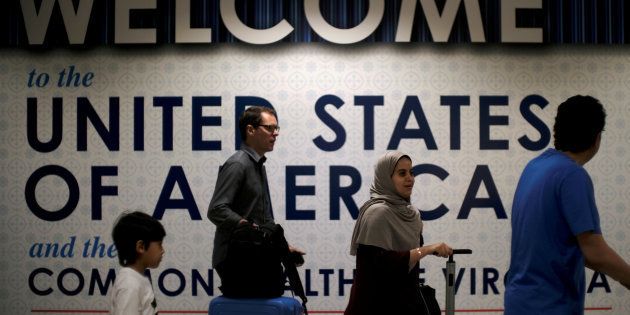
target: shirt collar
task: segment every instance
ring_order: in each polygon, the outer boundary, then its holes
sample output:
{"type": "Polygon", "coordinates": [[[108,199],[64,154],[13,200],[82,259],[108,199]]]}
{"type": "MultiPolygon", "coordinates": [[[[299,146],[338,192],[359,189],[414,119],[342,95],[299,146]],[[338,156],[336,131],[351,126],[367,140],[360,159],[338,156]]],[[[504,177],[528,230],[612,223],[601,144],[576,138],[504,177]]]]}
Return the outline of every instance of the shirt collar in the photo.
{"type": "Polygon", "coordinates": [[[266,157],[262,156],[259,155],[255,150],[248,146],[244,143],[242,143],[241,146],[241,150],[245,152],[258,164],[262,164],[266,161],[266,157]]]}

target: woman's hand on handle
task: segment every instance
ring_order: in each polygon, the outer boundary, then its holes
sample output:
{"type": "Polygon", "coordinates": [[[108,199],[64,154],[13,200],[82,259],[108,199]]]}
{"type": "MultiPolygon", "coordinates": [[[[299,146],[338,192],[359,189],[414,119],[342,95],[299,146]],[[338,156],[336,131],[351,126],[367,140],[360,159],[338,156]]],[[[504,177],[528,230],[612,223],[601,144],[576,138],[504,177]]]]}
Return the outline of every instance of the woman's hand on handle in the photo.
{"type": "Polygon", "coordinates": [[[453,251],[451,247],[444,243],[438,243],[434,244],[428,245],[421,247],[415,248],[410,250],[409,267],[410,271],[416,263],[417,263],[424,257],[432,254],[441,257],[449,257],[453,251]]]}
{"type": "Polygon", "coordinates": [[[446,258],[450,256],[450,254],[451,256],[453,251],[451,247],[444,243],[435,243],[437,244],[433,244],[426,246],[431,248],[428,250],[433,254],[437,256],[446,258]]]}

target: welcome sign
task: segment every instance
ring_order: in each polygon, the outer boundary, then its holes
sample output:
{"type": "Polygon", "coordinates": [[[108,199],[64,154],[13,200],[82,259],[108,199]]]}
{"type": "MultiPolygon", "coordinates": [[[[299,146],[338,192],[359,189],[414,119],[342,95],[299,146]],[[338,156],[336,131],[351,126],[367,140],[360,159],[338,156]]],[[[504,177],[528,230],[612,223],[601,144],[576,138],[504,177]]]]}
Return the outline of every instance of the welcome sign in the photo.
{"type": "MultiPolygon", "coordinates": [[[[247,41],[239,37],[190,46],[175,45],[157,46],[164,38],[159,26],[145,24],[142,29],[155,29],[155,43],[119,47],[119,43],[91,41],[86,35],[83,49],[53,38],[68,40],[69,32],[51,32],[67,13],[61,0],[53,2],[42,44],[23,42],[25,32],[11,31],[6,37],[17,39],[0,50],[1,160],[0,236],[2,240],[0,303],[3,314],[52,314],[107,313],[112,285],[119,266],[110,233],[114,221],[124,210],[142,210],[161,220],[167,230],[164,261],[149,273],[162,314],[206,314],[209,301],[219,294],[219,281],[210,264],[215,226],[205,217],[219,167],[238,147],[237,118],[248,105],[274,106],[282,129],[274,151],[268,154],[267,168],[275,218],[284,228],[291,244],[306,251],[306,264],[299,270],[309,298],[309,310],[321,314],[340,314],[346,305],[355,267],[354,257],[349,255],[349,242],[359,206],[367,199],[376,159],[387,150],[400,150],[412,156],[416,178],[412,201],[422,212],[426,242],[444,241],[456,248],[471,248],[474,254],[456,258],[456,308],[461,312],[502,314],[503,280],[509,260],[510,215],[512,198],[520,172],[527,161],[552,144],[552,125],[557,105],[573,94],[590,94],[601,100],[609,115],[599,155],[586,166],[594,181],[604,237],[626,260],[630,258],[627,239],[629,186],[627,93],[630,83],[625,46],[495,46],[362,44],[284,43],[300,32],[290,14],[283,13],[294,31],[263,46],[236,44],[214,46],[213,42],[247,41]]],[[[591,272],[587,274],[587,313],[626,314],[630,309],[626,289],[605,276],[591,272]]],[[[358,16],[378,8],[378,1],[346,1],[346,11],[335,11],[333,3],[322,1],[318,13],[327,18],[358,16]]],[[[422,264],[422,277],[438,291],[438,299],[444,308],[444,259],[428,257],[422,264]]],[[[471,1],[435,1],[442,18],[452,3],[459,3],[452,25],[466,24],[471,1]]],[[[246,16],[273,16],[246,10],[251,1],[237,1],[232,5],[244,25],[246,16]]],[[[93,32],[94,10],[78,9],[88,1],[73,1],[74,15],[89,15],[86,34],[93,32]]],[[[377,29],[361,41],[377,41],[389,16],[385,13],[377,29]]],[[[46,16],[47,1],[32,1],[37,19],[46,16]]],[[[301,2],[257,1],[256,5],[292,7],[301,2]]],[[[157,22],[160,16],[131,8],[130,25],[136,23],[135,14],[148,14],[157,22]]],[[[212,27],[211,38],[220,37],[215,30],[228,29],[221,14],[218,27],[212,27]]],[[[197,2],[190,1],[191,24],[195,19],[197,2]]],[[[476,2],[481,12],[490,12],[487,2],[476,2]]],[[[328,42],[320,28],[309,32],[328,42]]],[[[412,23],[412,40],[422,32],[412,23]]],[[[23,1],[9,5],[19,9],[30,4],[23,1]]],[[[418,0],[415,11],[430,4],[418,0]]],[[[492,33],[483,21],[485,37],[492,33]]],[[[384,10],[389,13],[391,2],[386,0],[384,10]]],[[[94,1],[93,9],[104,3],[94,1]]]]}
{"type": "Polygon", "coordinates": [[[395,42],[399,43],[420,42],[524,43],[628,43],[628,28],[624,18],[627,14],[627,6],[623,0],[581,1],[505,0],[497,1],[461,0],[301,0],[292,1],[268,0],[251,1],[239,0],[128,0],[13,0],[3,4],[2,27],[6,31],[0,39],[1,46],[14,47],[96,46],[107,45],[203,44],[226,42],[241,42],[263,45],[281,42],[327,42],[344,45],[362,42],[395,42]]]}

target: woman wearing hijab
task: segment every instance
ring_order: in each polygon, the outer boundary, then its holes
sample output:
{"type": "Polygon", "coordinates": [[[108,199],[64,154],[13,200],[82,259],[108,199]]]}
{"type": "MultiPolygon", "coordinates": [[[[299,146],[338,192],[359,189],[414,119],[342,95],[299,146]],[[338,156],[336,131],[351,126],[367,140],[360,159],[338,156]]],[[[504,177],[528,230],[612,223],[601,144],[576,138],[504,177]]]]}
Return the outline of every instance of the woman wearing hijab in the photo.
{"type": "Polygon", "coordinates": [[[432,254],[442,257],[448,257],[452,252],[451,248],[443,243],[422,246],[422,222],[418,211],[410,202],[414,179],[410,157],[400,152],[388,152],[379,159],[375,167],[374,179],[370,189],[370,198],[361,208],[353,231],[350,254],[356,256],[356,270],[348,304],[344,314],[349,315],[392,314],[402,315],[409,314],[421,314],[422,303],[420,299],[419,284],[419,261],[428,255],[432,254]]]}

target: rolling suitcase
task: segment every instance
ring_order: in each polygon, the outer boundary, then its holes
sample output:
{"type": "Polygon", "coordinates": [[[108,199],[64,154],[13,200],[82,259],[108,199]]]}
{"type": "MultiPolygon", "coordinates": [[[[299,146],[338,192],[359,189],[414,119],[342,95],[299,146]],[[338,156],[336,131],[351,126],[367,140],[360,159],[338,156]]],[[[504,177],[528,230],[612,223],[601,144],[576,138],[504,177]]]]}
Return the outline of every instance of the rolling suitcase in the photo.
{"type": "Polygon", "coordinates": [[[284,296],[268,299],[262,299],[258,298],[254,299],[238,299],[228,298],[221,296],[219,296],[211,300],[209,307],[209,315],[302,315],[304,314],[302,306],[299,301],[291,297],[284,297],[284,296]]]}
{"type": "Polygon", "coordinates": [[[468,249],[453,249],[453,253],[449,257],[446,266],[447,273],[446,274],[446,283],[445,306],[445,315],[455,315],[455,270],[456,265],[453,259],[453,255],[458,254],[472,254],[472,250],[468,249]]]}

